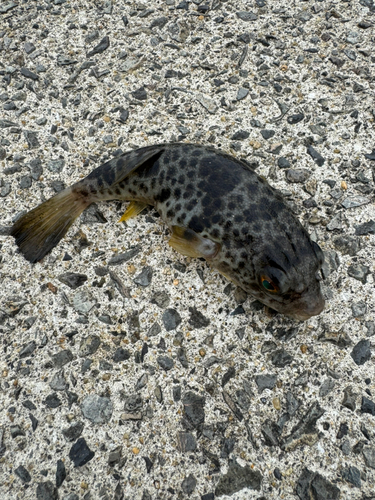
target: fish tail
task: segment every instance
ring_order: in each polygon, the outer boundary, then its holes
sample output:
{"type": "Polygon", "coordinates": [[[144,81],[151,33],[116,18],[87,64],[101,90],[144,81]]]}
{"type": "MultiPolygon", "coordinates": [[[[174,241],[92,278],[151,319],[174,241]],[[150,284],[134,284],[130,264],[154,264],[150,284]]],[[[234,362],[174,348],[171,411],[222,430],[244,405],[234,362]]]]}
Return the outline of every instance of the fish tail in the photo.
{"type": "Polygon", "coordinates": [[[39,261],[56,246],[66,233],[77,217],[94,201],[91,197],[82,195],[81,191],[70,187],[67,188],[19,218],[12,227],[10,233],[15,239],[20,251],[29,262],[34,263],[39,261]]]}

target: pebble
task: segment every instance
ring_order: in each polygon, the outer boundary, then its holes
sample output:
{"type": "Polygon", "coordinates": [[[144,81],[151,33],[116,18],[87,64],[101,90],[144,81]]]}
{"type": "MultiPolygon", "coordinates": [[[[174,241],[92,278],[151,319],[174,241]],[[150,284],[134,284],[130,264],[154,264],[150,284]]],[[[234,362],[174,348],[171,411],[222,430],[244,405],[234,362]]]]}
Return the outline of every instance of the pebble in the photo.
{"type": "Polygon", "coordinates": [[[371,446],[364,446],[362,450],[363,455],[365,462],[367,466],[373,469],[375,469],[375,447],[371,446]]]}
{"type": "Polygon", "coordinates": [[[233,494],[246,488],[259,491],[261,487],[262,477],[260,472],[252,469],[249,465],[242,467],[234,460],[230,462],[229,468],[227,473],[221,476],[215,490],[215,496],[218,497],[225,495],[231,496],[233,494]]]}
{"type": "Polygon", "coordinates": [[[205,403],[205,398],[199,395],[192,391],[188,391],[185,395],[183,399],[184,411],[184,416],[188,422],[193,428],[197,428],[204,423],[205,417],[205,413],[204,409],[205,403]]]}
{"type": "Polygon", "coordinates": [[[174,367],[174,363],[172,359],[166,356],[159,356],[157,359],[157,361],[159,365],[164,371],[168,371],[172,369],[174,367]]]}
{"type": "Polygon", "coordinates": [[[142,269],[141,273],[134,278],[134,283],[140,286],[145,287],[149,286],[150,285],[152,280],[153,270],[150,266],[147,266],[142,269]]]}
{"type": "Polygon", "coordinates": [[[308,154],[311,156],[315,163],[319,166],[323,166],[325,162],[325,159],[320,155],[322,154],[318,153],[310,144],[307,149],[308,154]]]}
{"type": "Polygon", "coordinates": [[[177,435],[177,443],[179,450],[181,453],[192,452],[196,450],[197,446],[196,440],[193,434],[186,432],[179,432],[177,435]]]}
{"type": "Polygon", "coordinates": [[[58,493],[57,489],[50,480],[45,482],[42,482],[38,483],[38,485],[36,489],[36,496],[37,500],[58,500],[58,493]]]}
{"type": "Polygon", "coordinates": [[[242,100],[248,96],[249,92],[249,90],[245,88],[242,87],[238,90],[236,98],[238,101],[242,100]]]}
{"type": "Polygon", "coordinates": [[[86,397],[83,401],[81,405],[82,414],[88,419],[92,422],[98,424],[102,424],[108,422],[111,418],[113,410],[113,405],[110,399],[106,397],[101,397],[95,394],[93,394],[86,397]]]}
{"type": "Polygon", "coordinates": [[[367,304],[364,302],[363,301],[359,301],[359,302],[352,304],[351,308],[353,316],[353,317],[357,317],[356,318],[364,316],[367,312],[367,304]]]}
{"type": "Polygon", "coordinates": [[[319,496],[321,499],[332,500],[339,500],[341,493],[338,487],[330,482],[323,476],[316,472],[311,471],[304,467],[303,473],[299,476],[296,488],[296,493],[300,500],[309,500],[315,496],[315,492],[319,491],[319,496]]]}
{"type": "Polygon", "coordinates": [[[371,202],[370,198],[365,197],[361,196],[353,196],[345,199],[341,204],[345,209],[353,208],[365,205],[371,202]]]}
{"type": "Polygon", "coordinates": [[[190,317],[188,320],[189,324],[195,329],[203,328],[208,326],[210,324],[210,320],[194,307],[189,307],[190,317]]]}
{"type": "Polygon", "coordinates": [[[68,286],[72,289],[75,289],[83,285],[87,280],[87,275],[78,273],[66,273],[58,276],[59,281],[68,286]]]}
{"type": "Polygon", "coordinates": [[[292,115],[287,118],[287,122],[290,124],[296,124],[303,120],[305,115],[302,113],[298,113],[292,115]]]}
{"type": "Polygon", "coordinates": [[[25,483],[27,483],[31,481],[31,476],[27,469],[22,465],[19,465],[14,471],[17,476],[25,483]]]}
{"type": "Polygon", "coordinates": [[[90,461],[95,456],[95,452],[91,451],[88,446],[84,438],[79,438],[76,442],[71,448],[69,454],[69,459],[73,462],[75,467],[79,467],[84,465],[90,461]]]}
{"type": "Polygon", "coordinates": [[[182,320],[178,312],[174,309],[166,309],[164,313],[163,314],[162,319],[164,326],[167,331],[171,331],[176,329],[180,324],[182,320]]]}
{"type": "Polygon", "coordinates": [[[366,284],[367,278],[367,277],[370,273],[370,271],[369,266],[366,266],[360,263],[356,263],[358,264],[353,264],[349,266],[348,271],[348,275],[363,283],[364,284],[366,284]]]}
{"type": "Polygon", "coordinates": [[[94,56],[94,55],[103,53],[109,46],[110,44],[109,38],[110,37],[106,36],[100,41],[100,43],[94,47],[91,51],[87,53],[87,56],[88,58],[94,56]]]}
{"type": "Polygon", "coordinates": [[[371,234],[375,234],[375,221],[371,220],[367,222],[359,225],[355,225],[355,234],[361,236],[371,234]]]}
{"type": "Polygon", "coordinates": [[[271,390],[275,387],[277,379],[277,375],[266,374],[262,374],[260,375],[256,375],[255,378],[255,382],[258,387],[258,393],[261,394],[265,389],[269,389],[271,390]]]}
{"type": "Polygon", "coordinates": [[[199,103],[211,114],[215,114],[217,112],[218,108],[218,107],[214,101],[201,94],[198,94],[196,98],[199,103]]]}
{"type": "Polygon", "coordinates": [[[237,17],[242,20],[247,22],[249,21],[253,21],[257,20],[258,16],[255,14],[251,12],[243,11],[240,11],[236,12],[237,17]]]}
{"type": "Polygon", "coordinates": [[[82,339],[79,350],[79,356],[84,357],[90,356],[91,355],[95,353],[98,349],[101,343],[101,339],[99,336],[95,335],[89,335],[89,336],[82,339]]]}
{"type": "Polygon", "coordinates": [[[358,394],[357,394],[353,392],[353,387],[349,386],[344,389],[344,398],[342,402],[342,405],[347,408],[353,411],[356,409],[356,401],[358,394]]]}
{"type": "Polygon", "coordinates": [[[351,356],[354,362],[358,365],[362,365],[369,361],[371,357],[371,346],[370,341],[366,339],[363,339],[357,343],[354,347],[351,353],[351,356]]]}
{"type": "Polygon", "coordinates": [[[191,495],[195,489],[197,484],[197,481],[195,477],[191,474],[185,478],[182,482],[181,487],[182,491],[187,495],[191,495]]]}
{"type": "Polygon", "coordinates": [[[286,178],[288,182],[293,183],[302,183],[304,182],[310,177],[311,173],[306,169],[288,169],[286,172],[286,178]]]}

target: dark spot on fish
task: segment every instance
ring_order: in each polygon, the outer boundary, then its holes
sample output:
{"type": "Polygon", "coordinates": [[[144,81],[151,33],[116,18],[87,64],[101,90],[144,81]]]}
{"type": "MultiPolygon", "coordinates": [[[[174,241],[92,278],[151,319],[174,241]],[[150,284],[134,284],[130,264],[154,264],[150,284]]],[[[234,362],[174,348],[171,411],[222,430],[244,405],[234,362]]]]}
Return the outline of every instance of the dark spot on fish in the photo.
{"type": "Polygon", "coordinates": [[[177,199],[178,198],[181,196],[181,190],[180,188],[176,188],[174,191],[174,195],[177,199]]]}
{"type": "Polygon", "coordinates": [[[113,195],[113,191],[111,189],[107,189],[107,193],[110,195],[113,195]]]}
{"type": "Polygon", "coordinates": [[[120,188],[123,189],[125,188],[125,181],[124,183],[123,181],[119,183],[120,188]]]}
{"type": "Polygon", "coordinates": [[[158,202],[162,203],[166,201],[171,195],[171,192],[169,188],[163,188],[161,191],[155,198],[158,202]]]}
{"type": "Polygon", "coordinates": [[[255,182],[251,183],[247,183],[246,186],[247,189],[249,194],[254,195],[258,193],[259,188],[258,184],[255,182]]]}
{"type": "Polygon", "coordinates": [[[218,224],[222,220],[222,216],[220,214],[216,214],[214,215],[213,215],[212,219],[212,223],[214,224],[218,224]]]}
{"type": "Polygon", "coordinates": [[[104,180],[108,185],[112,185],[115,181],[115,173],[114,169],[110,164],[110,162],[108,162],[105,169],[103,169],[102,176],[104,180]]]}
{"type": "Polygon", "coordinates": [[[211,206],[213,207],[213,209],[219,210],[221,207],[222,203],[220,199],[219,198],[215,198],[213,199],[212,200],[211,206]]]}
{"type": "Polygon", "coordinates": [[[166,217],[171,218],[174,216],[174,211],[171,209],[167,211],[166,216],[166,217]]]}
{"type": "Polygon", "coordinates": [[[235,228],[233,230],[233,235],[236,237],[240,236],[239,235],[239,230],[235,228]]]}
{"type": "Polygon", "coordinates": [[[151,189],[154,190],[155,188],[156,182],[156,178],[153,178],[151,181],[151,189]]]}
{"type": "Polygon", "coordinates": [[[187,177],[190,179],[194,178],[196,172],[193,170],[189,170],[187,173],[187,177]]]}
{"type": "Polygon", "coordinates": [[[239,269],[243,269],[245,267],[245,263],[242,261],[240,261],[238,265],[239,269]]]}
{"type": "Polygon", "coordinates": [[[181,168],[185,168],[187,164],[187,163],[186,159],[182,158],[183,159],[180,159],[179,163],[179,167],[181,168]]]}
{"type": "Polygon", "coordinates": [[[180,156],[179,151],[176,149],[175,149],[171,151],[171,161],[173,162],[177,162],[180,156]]]}
{"type": "Polygon", "coordinates": [[[115,193],[118,195],[122,194],[121,193],[121,191],[118,187],[115,189],[115,193]]]}
{"type": "Polygon", "coordinates": [[[243,219],[242,215],[236,215],[234,219],[235,222],[238,223],[242,222],[243,220],[243,219]]]}
{"type": "Polygon", "coordinates": [[[210,218],[213,214],[213,210],[211,206],[208,206],[204,208],[203,213],[204,211],[204,216],[208,218],[210,218]]]}
{"type": "Polygon", "coordinates": [[[204,228],[204,226],[201,219],[197,216],[193,216],[189,223],[189,228],[198,233],[202,232],[204,228]]]}
{"type": "Polygon", "coordinates": [[[240,255],[242,259],[243,259],[247,260],[248,256],[247,252],[246,251],[242,251],[240,255]]]}
{"type": "Polygon", "coordinates": [[[209,176],[212,172],[213,168],[213,163],[211,159],[207,158],[203,158],[200,162],[199,167],[199,174],[200,176],[205,178],[209,176]]]}
{"type": "Polygon", "coordinates": [[[228,205],[228,209],[232,211],[236,208],[236,204],[233,202],[229,202],[228,205]]]}
{"type": "Polygon", "coordinates": [[[177,203],[175,207],[176,212],[178,212],[182,208],[180,203],[177,203]]]}
{"type": "Polygon", "coordinates": [[[219,239],[220,234],[219,236],[219,232],[216,228],[214,229],[213,229],[211,233],[212,237],[217,239],[218,237],[219,239]]]}
{"type": "Polygon", "coordinates": [[[210,205],[211,201],[211,197],[207,196],[206,196],[202,199],[202,203],[201,201],[203,207],[208,207],[206,206],[210,205]]]}

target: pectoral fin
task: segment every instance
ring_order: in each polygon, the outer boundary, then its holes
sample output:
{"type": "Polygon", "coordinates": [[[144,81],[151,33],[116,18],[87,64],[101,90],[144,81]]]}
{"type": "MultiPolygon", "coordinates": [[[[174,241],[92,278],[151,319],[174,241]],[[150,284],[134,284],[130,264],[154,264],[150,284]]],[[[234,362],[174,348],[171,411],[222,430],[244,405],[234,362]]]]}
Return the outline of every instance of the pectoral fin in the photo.
{"type": "Polygon", "coordinates": [[[148,205],[142,202],[135,201],[131,201],[125,212],[119,220],[118,222],[123,222],[128,220],[133,217],[136,217],[142,210],[148,206],[148,205]]]}
{"type": "Polygon", "coordinates": [[[208,260],[214,259],[221,247],[220,244],[202,236],[187,228],[176,226],[172,226],[172,235],[169,241],[169,245],[183,255],[197,258],[202,257],[208,260]]]}

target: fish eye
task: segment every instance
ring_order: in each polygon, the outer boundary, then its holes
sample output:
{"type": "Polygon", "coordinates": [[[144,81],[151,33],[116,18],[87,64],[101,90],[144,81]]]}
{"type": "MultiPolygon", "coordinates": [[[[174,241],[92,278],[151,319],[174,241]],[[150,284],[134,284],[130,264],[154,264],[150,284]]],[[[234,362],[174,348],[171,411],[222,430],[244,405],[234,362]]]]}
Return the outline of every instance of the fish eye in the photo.
{"type": "Polygon", "coordinates": [[[278,288],[276,284],[267,276],[263,275],[262,277],[261,275],[261,282],[263,287],[269,292],[274,293],[278,292],[278,288]]]}

